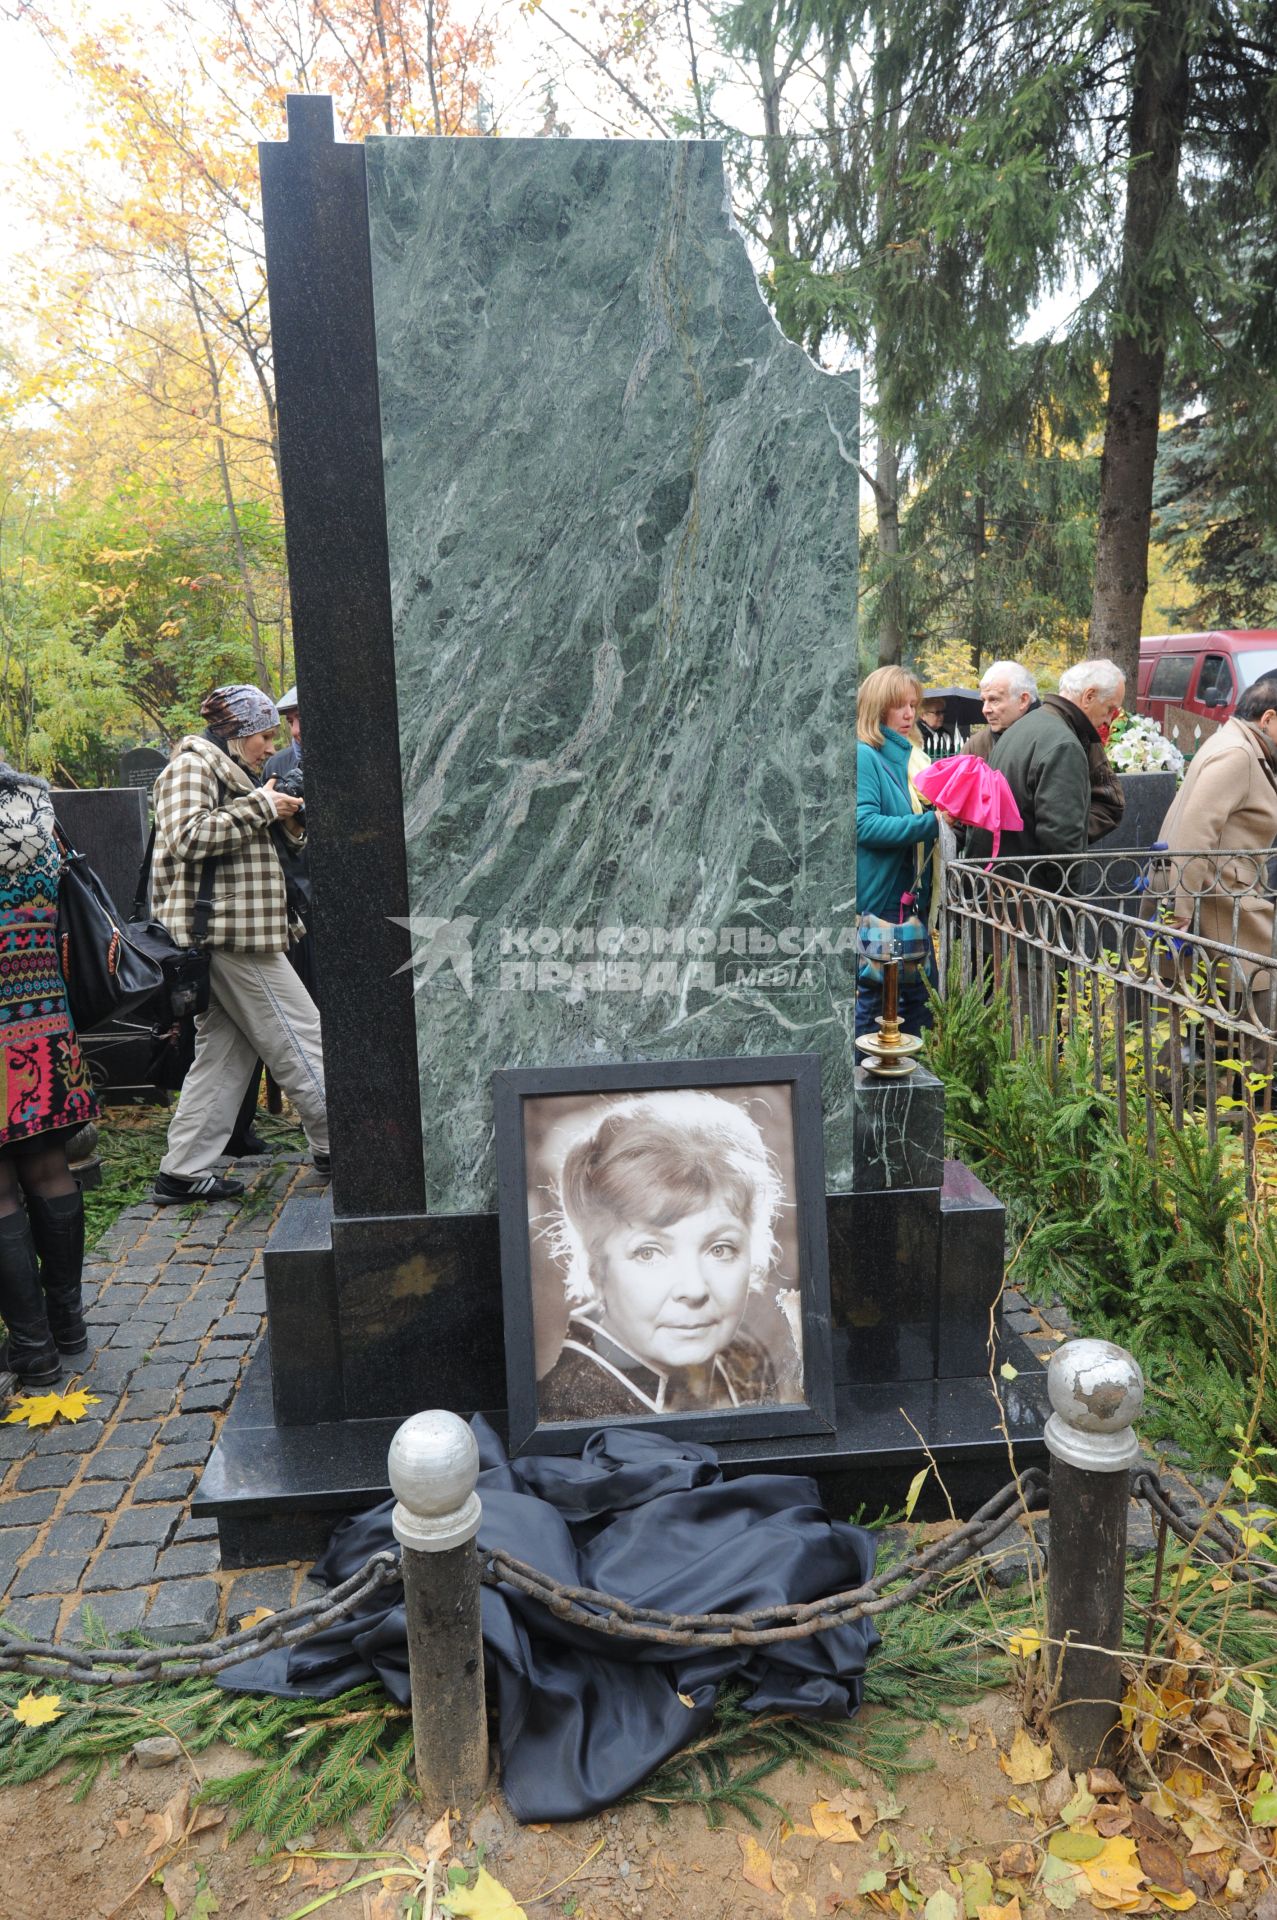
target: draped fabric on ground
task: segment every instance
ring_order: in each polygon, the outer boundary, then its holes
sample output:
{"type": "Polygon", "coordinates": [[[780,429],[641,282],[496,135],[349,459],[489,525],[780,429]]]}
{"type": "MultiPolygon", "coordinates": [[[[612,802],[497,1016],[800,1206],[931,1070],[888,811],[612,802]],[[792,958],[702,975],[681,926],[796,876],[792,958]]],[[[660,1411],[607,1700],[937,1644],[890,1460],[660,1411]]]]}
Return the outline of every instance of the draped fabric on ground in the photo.
{"type": "MultiPolygon", "coordinates": [[[[567,1584],[599,1589],[638,1604],[683,1612],[746,1611],[857,1587],[872,1574],[875,1548],[871,1535],[826,1516],[811,1478],[768,1474],[725,1480],[712,1448],[634,1429],[614,1428],[591,1435],[580,1458],[507,1459],[492,1429],[479,1417],[472,1422],[481,1453],[482,1547],[498,1548],[567,1584]]],[[[858,1707],[865,1661],[879,1638],[870,1622],[759,1648],[700,1651],[608,1639],[555,1619],[540,1605],[514,1592],[484,1588],[482,1606],[489,1701],[495,1703],[503,1793],[520,1821],[580,1818],[614,1802],[705,1727],[724,1681],[744,1683],[749,1708],[841,1719],[858,1707]]],[[[230,1669],[220,1683],[237,1690],[328,1698],[376,1675],[398,1702],[410,1698],[401,1588],[384,1588],[360,1613],[298,1646],[230,1669]]],[[[338,1525],[314,1576],[331,1587],[355,1573],[371,1553],[393,1545],[390,1503],[338,1525]]]]}

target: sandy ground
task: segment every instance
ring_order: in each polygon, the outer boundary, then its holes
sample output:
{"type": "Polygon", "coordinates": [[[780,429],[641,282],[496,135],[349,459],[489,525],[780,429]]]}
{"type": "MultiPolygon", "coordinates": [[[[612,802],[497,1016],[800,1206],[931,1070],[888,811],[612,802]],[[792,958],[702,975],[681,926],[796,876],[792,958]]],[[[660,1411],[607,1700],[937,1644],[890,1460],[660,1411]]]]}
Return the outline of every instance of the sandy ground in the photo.
{"type": "MultiPolygon", "coordinates": [[[[949,1866],[982,1859],[994,1866],[1004,1847],[1032,1840],[1043,1827],[1007,1805],[1016,1791],[998,1766],[997,1747],[1008,1748],[1019,1717],[1010,1695],[989,1696],[919,1738],[914,1753],[934,1763],[929,1771],[905,1777],[894,1785],[896,1812],[860,1841],[821,1839],[811,1827],[811,1804],[837,1795],[839,1783],[822,1771],[787,1768],[766,1784],[789,1818],[771,1817],[757,1832],[733,1812],[721,1830],[710,1831],[700,1810],[679,1807],[663,1825],[650,1805],[631,1805],[587,1821],[538,1830],[516,1826],[495,1792],[468,1821],[454,1823],[448,1860],[473,1866],[479,1858],[530,1916],[565,1916],[575,1920],[725,1920],[734,1915],[775,1915],[780,1920],[823,1920],[842,1911],[872,1915],[877,1909],[855,1891],[865,1872],[890,1862],[877,1843],[886,1829],[895,1858],[907,1858],[922,1896],[953,1886],[949,1866]]],[[[231,1842],[224,1819],[180,1843],[187,1793],[205,1779],[241,1768],[243,1756],[216,1746],[197,1760],[144,1771],[131,1760],[101,1776],[82,1804],[74,1804],[68,1783],[58,1778],[0,1791],[0,1915],[3,1920],[116,1920],[116,1916],[285,1920],[346,1881],[375,1872],[384,1860],[330,1862],[261,1854],[251,1833],[231,1842]]],[[[318,1910],[335,1920],[388,1920],[401,1914],[411,1882],[406,1878],[345,1891],[318,1910]]],[[[431,1821],[414,1806],[378,1845],[422,1848],[431,1821]]],[[[861,1769],[858,1778],[872,1800],[887,1806],[892,1792],[861,1769]]],[[[314,1848],[346,1846],[342,1835],[314,1835],[314,1848]]],[[[1092,1910],[1082,1902],[1073,1911],[1088,1920],[1092,1910]]],[[[1025,1881],[1025,1912],[1033,1898],[1025,1881]]]]}

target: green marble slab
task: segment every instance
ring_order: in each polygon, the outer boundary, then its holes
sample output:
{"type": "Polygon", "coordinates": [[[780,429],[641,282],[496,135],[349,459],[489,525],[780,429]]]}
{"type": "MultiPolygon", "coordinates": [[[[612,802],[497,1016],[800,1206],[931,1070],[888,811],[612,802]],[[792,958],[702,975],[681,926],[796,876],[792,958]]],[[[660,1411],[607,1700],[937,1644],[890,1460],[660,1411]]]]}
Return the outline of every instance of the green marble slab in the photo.
{"type": "Polygon", "coordinates": [[[367,169],[410,894],[414,919],[421,1107],[431,1211],[470,1211],[495,1205],[489,1074],[502,1067],[817,1050],[823,1056],[828,1188],[850,1187],[853,963],[846,945],[853,920],[858,380],[822,372],[774,326],[732,218],[717,144],[400,138],[368,141],[367,169]]]}

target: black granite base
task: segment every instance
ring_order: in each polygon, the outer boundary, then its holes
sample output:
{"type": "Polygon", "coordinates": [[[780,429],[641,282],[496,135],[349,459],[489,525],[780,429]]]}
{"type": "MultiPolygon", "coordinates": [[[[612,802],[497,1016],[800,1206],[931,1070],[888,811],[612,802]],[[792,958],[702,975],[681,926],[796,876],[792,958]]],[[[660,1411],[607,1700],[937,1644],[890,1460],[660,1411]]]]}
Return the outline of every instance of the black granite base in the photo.
{"type": "MultiPolygon", "coordinates": [[[[732,1474],[761,1471],[814,1473],[820,1481],[830,1510],[842,1516],[861,1510],[870,1517],[900,1505],[909,1482],[929,1454],[942,1473],[946,1491],[959,1512],[971,1511],[1010,1478],[1007,1443],[999,1424],[1004,1416],[1018,1469],[1044,1461],[1045,1375],[1027,1345],[1010,1335],[998,1352],[1019,1370],[1016,1380],[1002,1384],[1003,1411],[1001,1415],[988,1376],[882,1384],[843,1384],[837,1390],[837,1430],[829,1437],[788,1436],[723,1444],[718,1455],[732,1474]]],[[[217,1518],[223,1567],[243,1567],[317,1555],[336,1520],[388,1498],[387,1452],[400,1417],[325,1421],[306,1426],[279,1426],[273,1416],[268,1335],[246,1374],[193,1501],[193,1516],[217,1518]]],[[[944,1491],[928,1488],[938,1513],[949,1511],[944,1491]]],[[[498,1432],[504,1429],[504,1414],[494,1409],[487,1415],[498,1432]]]]}

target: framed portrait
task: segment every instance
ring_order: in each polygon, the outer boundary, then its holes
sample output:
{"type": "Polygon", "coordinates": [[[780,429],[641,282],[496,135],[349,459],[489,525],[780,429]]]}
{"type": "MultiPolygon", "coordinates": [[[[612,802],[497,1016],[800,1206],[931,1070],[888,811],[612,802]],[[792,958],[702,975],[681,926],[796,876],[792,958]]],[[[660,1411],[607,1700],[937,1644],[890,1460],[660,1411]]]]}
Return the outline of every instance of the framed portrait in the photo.
{"type": "Polygon", "coordinates": [[[819,1057],[793,1055],[761,1058],[511,1070],[492,1076],[511,1451],[570,1452],[602,1424],[651,1425],[663,1432],[710,1441],[834,1430],[819,1057]]]}

